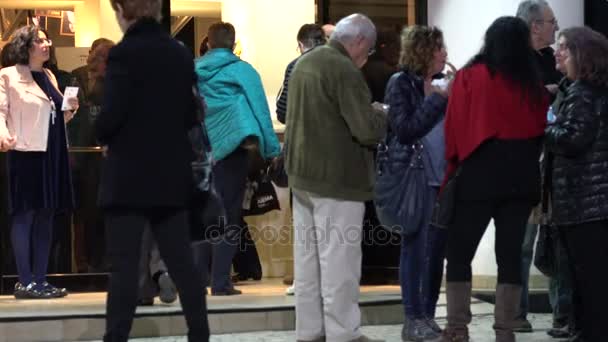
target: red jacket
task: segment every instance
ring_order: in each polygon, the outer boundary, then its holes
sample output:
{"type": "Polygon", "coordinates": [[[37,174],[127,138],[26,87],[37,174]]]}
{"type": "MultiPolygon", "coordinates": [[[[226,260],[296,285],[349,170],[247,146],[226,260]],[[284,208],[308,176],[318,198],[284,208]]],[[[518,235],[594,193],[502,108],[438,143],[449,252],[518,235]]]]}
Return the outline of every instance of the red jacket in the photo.
{"type": "Polygon", "coordinates": [[[485,64],[477,64],[459,71],[456,75],[448,103],[445,125],[447,170],[446,180],[463,160],[468,157],[485,141],[493,138],[500,139],[527,139],[542,136],[546,125],[546,116],[549,98],[544,98],[540,104],[535,104],[524,95],[522,88],[499,74],[491,75],[485,64]]]}

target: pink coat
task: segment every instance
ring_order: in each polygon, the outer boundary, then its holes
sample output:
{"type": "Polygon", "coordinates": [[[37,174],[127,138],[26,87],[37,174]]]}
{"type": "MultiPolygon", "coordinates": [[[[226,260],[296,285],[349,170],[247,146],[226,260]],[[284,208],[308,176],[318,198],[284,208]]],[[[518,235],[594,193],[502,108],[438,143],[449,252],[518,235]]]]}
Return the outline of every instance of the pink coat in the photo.
{"type": "MultiPolygon", "coordinates": [[[[9,134],[17,136],[17,143],[14,149],[20,151],[46,151],[48,136],[51,105],[49,98],[33,79],[29,66],[23,65],[12,66],[0,69],[0,137],[5,137],[9,134]]],[[[49,69],[44,69],[52,84],[58,89],[57,81],[49,69]]]]}

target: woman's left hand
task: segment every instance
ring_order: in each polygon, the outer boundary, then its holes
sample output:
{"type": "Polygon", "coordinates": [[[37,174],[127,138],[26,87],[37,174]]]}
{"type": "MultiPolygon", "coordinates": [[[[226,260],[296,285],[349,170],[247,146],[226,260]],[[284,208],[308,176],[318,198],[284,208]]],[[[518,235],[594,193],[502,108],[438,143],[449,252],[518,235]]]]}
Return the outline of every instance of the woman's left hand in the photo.
{"type": "Polygon", "coordinates": [[[79,101],[77,97],[70,97],[72,98],[68,98],[67,101],[68,105],[73,109],[71,111],[75,113],[78,110],[79,106],[79,101]]]}
{"type": "Polygon", "coordinates": [[[68,105],[74,109],[64,111],[64,119],[65,123],[67,123],[73,118],[77,111],[79,107],[79,102],[77,97],[67,98],[68,105]]]}

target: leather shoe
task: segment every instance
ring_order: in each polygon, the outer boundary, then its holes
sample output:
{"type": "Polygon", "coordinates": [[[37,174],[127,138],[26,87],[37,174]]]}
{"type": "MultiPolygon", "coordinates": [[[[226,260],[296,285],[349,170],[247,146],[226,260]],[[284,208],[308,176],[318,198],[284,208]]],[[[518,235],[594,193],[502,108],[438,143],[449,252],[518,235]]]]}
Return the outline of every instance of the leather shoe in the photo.
{"type": "Polygon", "coordinates": [[[62,298],[67,296],[68,294],[66,288],[58,288],[45,281],[41,284],[42,290],[42,291],[47,293],[48,294],[50,298],[62,298]]]}
{"type": "Polygon", "coordinates": [[[515,321],[513,329],[514,332],[523,333],[529,333],[533,332],[533,328],[531,324],[527,319],[523,318],[517,318],[515,321]]]}
{"type": "Polygon", "coordinates": [[[175,286],[172,280],[167,272],[163,272],[158,278],[159,294],[159,299],[164,303],[169,304],[175,302],[177,298],[177,291],[175,286]]]}
{"type": "Polygon", "coordinates": [[[239,289],[231,288],[218,291],[212,289],[211,294],[213,296],[225,296],[238,295],[242,294],[242,291],[238,290],[239,289]]]}
{"type": "Polygon", "coordinates": [[[241,273],[237,274],[237,277],[238,281],[246,281],[250,279],[257,281],[261,280],[262,276],[262,273],[260,272],[256,272],[252,273],[241,273]]]}
{"type": "Polygon", "coordinates": [[[49,293],[41,290],[39,285],[35,282],[32,282],[26,286],[18,282],[16,282],[14,290],[14,295],[16,299],[47,299],[52,298],[49,293]]]}
{"type": "Polygon", "coordinates": [[[153,306],[154,304],[154,298],[141,298],[137,300],[137,306],[153,306]]]}
{"type": "Polygon", "coordinates": [[[570,337],[570,331],[568,326],[565,326],[561,328],[553,328],[548,331],[547,332],[548,335],[554,338],[566,338],[570,337]]]}

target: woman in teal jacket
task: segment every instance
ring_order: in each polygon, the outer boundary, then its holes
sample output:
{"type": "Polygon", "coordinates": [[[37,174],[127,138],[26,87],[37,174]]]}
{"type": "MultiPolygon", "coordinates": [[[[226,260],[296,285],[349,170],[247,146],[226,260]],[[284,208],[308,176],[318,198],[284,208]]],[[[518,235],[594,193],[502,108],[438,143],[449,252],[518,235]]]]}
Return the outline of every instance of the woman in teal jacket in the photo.
{"type": "Polygon", "coordinates": [[[216,23],[209,28],[208,35],[209,51],[195,62],[195,68],[198,79],[198,89],[207,102],[205,121],[215,160],[214,173],[216,189],[222,198],[226,211],[226,233],[224,238],[213,246],[212,279],[212,295],[233,295],[242,293],[233,287],[230,278],[230,267],[238,245],[241,227],[241,210],[245,188],[248,162],[248,155],[245,145],[255,142],[262,157],[267,160],[278,156],[280,152],[280,145],[273,128],[265,92],[259,75],[251,65],[243,61],[232,52],[236,38],[234,27],[228,23],[216,23]]]}

